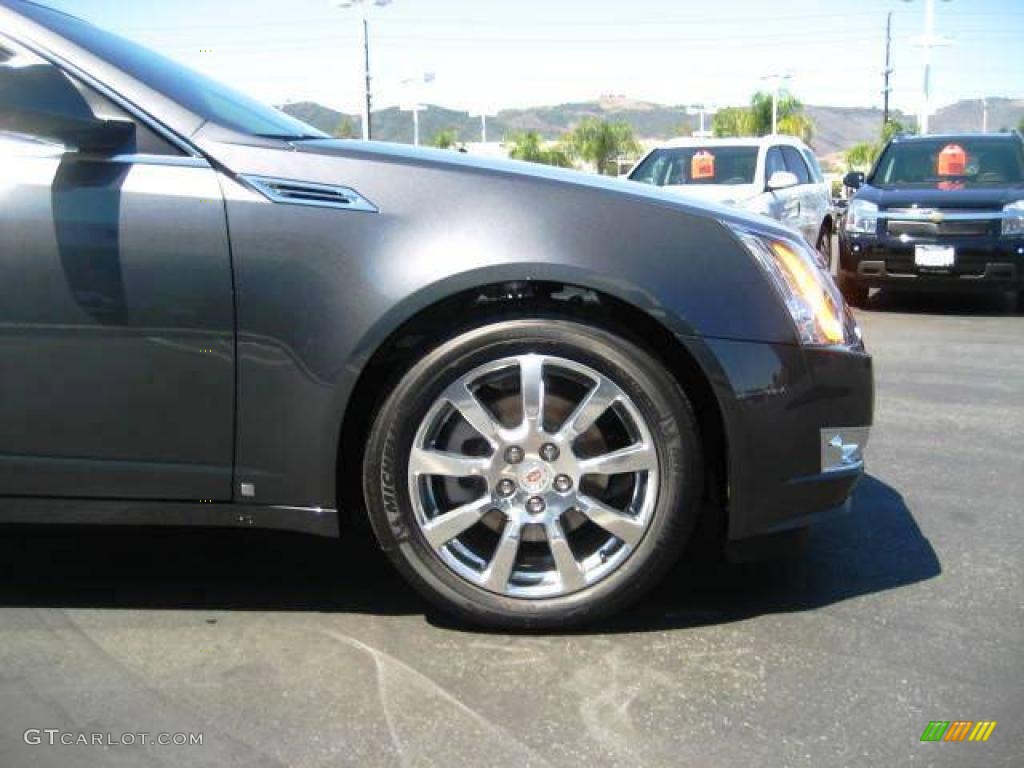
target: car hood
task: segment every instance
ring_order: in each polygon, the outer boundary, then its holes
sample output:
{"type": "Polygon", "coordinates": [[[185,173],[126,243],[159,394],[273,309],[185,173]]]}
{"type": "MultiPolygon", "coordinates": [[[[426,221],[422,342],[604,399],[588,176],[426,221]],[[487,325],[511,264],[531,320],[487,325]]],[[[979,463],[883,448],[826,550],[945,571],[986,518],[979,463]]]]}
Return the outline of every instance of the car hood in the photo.
{"type": "Polygon", "coordinates": [[[192,140],[231,170],[241,174],[277,175],[283,178],[345,184],[347,179],[334,175],[329,161],[333,159],[414,166],[443,174],[474,175],[511,179],[524,184],[559,185],[566,195],[612,194],[634,203],[644,203],[664,208],[672,208],[776,234],[781,237],[792,236],[788,230],[768,220],[716,202],[710,199],[678,194],[655,187],[620,179],[519,161],[483,158],[453,151],[419,148],[385,142],[324,139],[285,142],[222,135],[218,132],[204,135],[202,131],[192,140]],[[293,175],[296,167],[288,158],[296,155],[311,160],[321,156],[326,164],[317,166],[316,178],[298,179],[293,175]],[[288,153],[260,151],[288,149],[288,153]]]}
{"type": "Polygon", "coordinates": [[[883,209],[911,207],[934,208],[981,208],[986,209],[999,208],[1008,203],[1024,198],[1024,185],[977,188],[967,188],[956,190],[945,190],[932,187],[908,187],[893,189],[883,189],[867,185],[857,192],[855,198],[873,202],[883,209]]]}
{"type": "Polygon", "coordinates": [[[695,200],[706,201],[728,205],[739,205],[758,194],[758,189],[754,184],[747,185],[670,185],[661,188],[666,192],[695,200]]]}

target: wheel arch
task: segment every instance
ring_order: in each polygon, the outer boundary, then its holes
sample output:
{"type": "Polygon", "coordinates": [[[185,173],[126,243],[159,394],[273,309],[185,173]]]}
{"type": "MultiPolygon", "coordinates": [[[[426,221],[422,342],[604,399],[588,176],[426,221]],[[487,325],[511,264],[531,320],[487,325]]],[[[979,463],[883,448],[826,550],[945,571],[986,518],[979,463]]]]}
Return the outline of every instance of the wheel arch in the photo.
{"type": "MultiPolygon", "coordinates": [[[[705,494],[708,510],[724,509],[728,485],[728,445],[725,412],[713,385],[713,377],[703,364],[711,360],[685,319],[651,311],[609,292],[567,280],[499,280],[469,287],[429,303],[401,321],[368,355],[345,406],[341,422],[335,470],[337,478],[361,472],[367,437],[382,403],[395,384],[425,352],[457,334],[490,322],[540,315],[595,324],[619,334],[647,350],[664,365],[690,399],[698,419],[699,437],[705,460],[705,494]]],[[[350,516],[365,514],[360,481],[338,482],[337,489],[338,508],[350,516]]],[[[725,530],[726,519],[704,520],[716,530],[725,530]]]]}

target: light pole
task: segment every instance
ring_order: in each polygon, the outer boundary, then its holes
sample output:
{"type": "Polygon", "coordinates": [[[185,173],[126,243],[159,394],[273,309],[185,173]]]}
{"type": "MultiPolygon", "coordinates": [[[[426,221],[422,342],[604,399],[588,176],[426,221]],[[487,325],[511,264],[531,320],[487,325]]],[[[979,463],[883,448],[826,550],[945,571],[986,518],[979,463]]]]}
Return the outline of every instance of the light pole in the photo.
{"type": "Polygon", "coordinates": [[[362,14],[362,22],[361,27],[362,33],[363,57],[365,84],[365,95],[362,112],[362,134],[363,140],[370,140],[372,136],[371,114],[372,106],[372,93],[370,67],[369,28],[369,5],[374,5],[382,7],[390,4],[392,0],[335,0],[334,4],[338,7],[346,9],[359,6],[362,14]]]}
{"type": "Polygon", "coordinates": [[[481,135],[481,144],[487,144],[487,117],[496,115],[496,112],[487,108],[482,107],[478,110],[469,112],[469,117],[480,117],[481,135]]]}
{"type": "MultiPolygon", "coordinates": [[[[412,112],[413,118],[413,142],[414,146],[419,146],[420,142],[419,119],[419,112],[426,110],[427,107],[420,102],[420,93],[412,92],[412,100],[401,106],[401,111],[408,111],[412,112]]],[[[401,85],[412,90],[413,86],[417,86],[433,82],[435,75],[429,71],[418,76],[407,78],[401,80],[401,85]]]]}
{"type": "Polygon", "coordinates": [[[784,80],[789,80],[793,77],[791,73],[773,73],[762,77],[761,80],[771,80],[773,84],[772,93],[772,127],[771,132],[773,136],[778,133],[778,104],[780,87],[780,83],[784,80]]]}
{"type": "Polygon", "coordinates": [[[695,137],[700,138],[707,138],[711,136],[711,133],[705,129],[705,116],[712,116],[717,113],[717,108],[713,107],[709,107],[703,104],[696,104],[687,107],[686,112],[689,115],[699,115],[699,130],[695,133],[695,137]]]}
{"type": "MultiPolygon", "coordinates": [[[[922,94],[918,116],[919,130],[922,135],[927,135],[929,128],[929,117],[931,109],[930,87],[931,53],[931,48],[949,45],[949,40],[945,38],[936,36],[934,32],[935,10],[935,0],[924,0],[925,8],[925,28],[923,37],[918,39],[915,44],[924,50],[924,68],[922,94]]],[[[913,2],[913,0],[903,0],[903,2],[913,2]]]]}

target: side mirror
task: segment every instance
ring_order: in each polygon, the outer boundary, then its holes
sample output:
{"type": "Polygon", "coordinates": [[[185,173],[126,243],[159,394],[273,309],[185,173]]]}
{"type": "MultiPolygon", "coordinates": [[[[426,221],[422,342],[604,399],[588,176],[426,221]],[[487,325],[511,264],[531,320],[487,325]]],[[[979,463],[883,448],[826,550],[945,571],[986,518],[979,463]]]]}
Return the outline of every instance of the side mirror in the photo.
{"type": "Polygon", "coordinates": [[[14,130],[60,141],[70,149],[75,149],[83,153],[106,154],[134,150],[136,127],[133,122],[124,120],[107,120],[96,118],[88,118],[52,112],[36,111],[19,111],[14,117],[14,130]]]}
{"type": "Polygon", "coordinates": [[[785,171],[775,171],[767,181],[767,189],[771,191],[783,189],[798,185],[799,181],[798,177],[791,172],[785,171]]]}
{"type": "Polygon", "coordinates": [[[843,179],[844,186],[855,190],[860,188],[865,183],[865,173],[857,171],[853,171],[846,174],[843,179]]]}
{"type": "Polygon", "coordinates": [[[56,140],[68,147],[83,152],[107,153],[127,150],[132,151],[134,147],[135,127],[130,121],[101,119],[95,116],[90,105],[69,79],[56,68],[45,64],[34,64],[27,66],[0,66],[0,92],[4,106],[0,113],[0,130],[22,133],[44,139],[56,140]]]}

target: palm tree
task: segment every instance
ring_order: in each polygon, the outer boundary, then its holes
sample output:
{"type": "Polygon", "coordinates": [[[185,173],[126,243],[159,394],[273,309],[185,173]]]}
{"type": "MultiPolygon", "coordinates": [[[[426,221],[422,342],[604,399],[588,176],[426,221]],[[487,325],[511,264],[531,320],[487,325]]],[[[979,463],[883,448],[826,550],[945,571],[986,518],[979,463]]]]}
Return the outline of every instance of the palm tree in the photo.
{"type": "Polygon", "coordinates": [[[571,161],[565,151],[560,146],[544,147],[542,137],[535,131],[529,131],[514,135],[510,143],[509,156],[514,159],[559,167],[572,167],[571,161]]]}
{"type": "MultiPolygon", "coordinates": [[[[758,91],[752,96],[750,106],[746,108],[728,108],[720,110],[715,116],[713,122],[713,130],[716,136],[764,136],[770,134],[772,129],[772,93],[758,91]]],[[[777,130],[782,134],[793,135],[809,142],[813,134],[813,122],[804,114],[802,103],[787,91],[780,91],[777,106],[777,130]]]]}
{"type": "Polygon", "coordinates": [[[639,154],[640,147],[634,136],[632,128],[627,122],[610,122],[590,117],[580,122],[567,138],[567,145],[571,156],[592,164],[601,175],[617,175],[617,161],[619,157],[639,154]]]}
{"type": "Polygon", "coordinates": [[[356,133],[352,120],[347,116],[342,116],[333,130],[332,134],[335,138],[350,139],[355,137],[356,133]]]}
{"type": "Polygon", "coordinates": [[[751,109],[740,107],[730,107],[721,109],[714,115],[712,125],[713,134],[717,137],[727,137],[750,136],[755,134],[754,117],[751,109]]]}
{"type": "Polygon", "coordinates": [[[454,129],[449,128],[439,131],[433,138],[431,142],[432,146],[441,149],[455,149],[458,145],[458,132],[454,129]]]}

